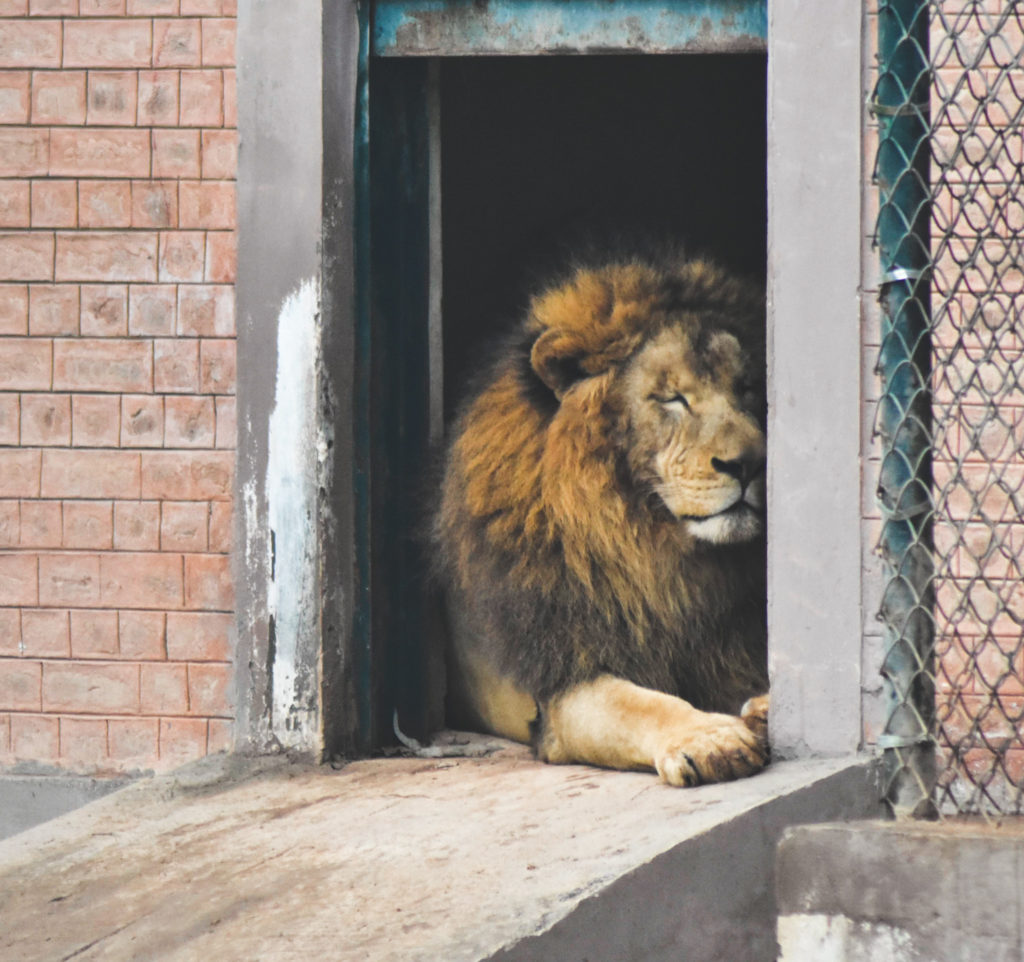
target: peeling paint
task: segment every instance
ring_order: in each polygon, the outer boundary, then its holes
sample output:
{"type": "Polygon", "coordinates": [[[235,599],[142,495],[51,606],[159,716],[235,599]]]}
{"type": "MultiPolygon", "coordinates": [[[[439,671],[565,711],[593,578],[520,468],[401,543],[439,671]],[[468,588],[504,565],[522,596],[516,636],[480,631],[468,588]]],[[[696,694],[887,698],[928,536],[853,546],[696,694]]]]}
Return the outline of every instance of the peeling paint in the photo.
{"type": "Polygon", "coordinates": [[[680,3],[663,0],[621,0],[617,2],[565,0],[375,0],[373,50],[375,56],[484,55],[521,55],[551,53],[623,52],[733,52],[765,50],[768,20],[764,0],[689,0],[680,3]]]}
{"type": "Polygon", "coordinates": [[[272,732],[283,747],[304,750],[314,749],[318,725],[317,702],[317,679],[312,676],[317,659],[308,655],[318,646],[317,561],[316,509],[318,437],[316,389],[319,349],[319,285],[313,278],[303,282],[280,306],[277,328],[277,364],[273,409],[270,417],[266,490],[269,533],[266,539],[267,571],[273,573],[268,592],[268,616],[274,623],[274,643],[268,670],[272,732]]]}

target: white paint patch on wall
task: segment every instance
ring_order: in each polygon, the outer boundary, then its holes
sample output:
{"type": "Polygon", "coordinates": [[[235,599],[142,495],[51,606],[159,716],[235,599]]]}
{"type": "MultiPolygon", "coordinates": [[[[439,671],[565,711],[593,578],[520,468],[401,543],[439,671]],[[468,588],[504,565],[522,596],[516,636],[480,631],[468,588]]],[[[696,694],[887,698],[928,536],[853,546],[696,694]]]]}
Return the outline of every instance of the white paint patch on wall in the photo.
{"type": "Polygon", "coordinates": [[[922,956],[915,952],[912,937],[907,931],[881,922],[855,921],[843,916],[816,914],[780,915],[777,925],[779,950],[778,962],[922,962],[922,956]]]}
{"type": "Polygon", "coordinates": [[[319,623],[316,559],[316,503],[318,446],[316,392],[319,349],[319,284],[310,278],[284,300],[278,316],[277,363],[273,410],[270,417],[266,486],[269,532],[268,540],[270,583],[268,594],[268,614],[273,620],[270,656],[272,732],[283,747],[304,750],[318,749],[317,678],[319,623]]]}

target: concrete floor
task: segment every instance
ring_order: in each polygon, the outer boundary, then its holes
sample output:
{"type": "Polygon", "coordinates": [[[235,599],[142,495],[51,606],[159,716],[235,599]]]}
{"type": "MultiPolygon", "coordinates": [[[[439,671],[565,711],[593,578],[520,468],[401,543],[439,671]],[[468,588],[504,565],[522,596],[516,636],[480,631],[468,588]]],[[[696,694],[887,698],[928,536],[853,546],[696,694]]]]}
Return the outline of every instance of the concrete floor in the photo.
{"type": "Polygon", "coordinates": [[[396,758],[355,762],[338,771],[280,760],[257,761],[221,757],[172,775],[144,781],[0,843],[0,960],[432,960],[432,962],[503,958],[571,959],[678,958],[678,941],[689,926],[744,939],[747,918],[773,911],[769,868],[778,834],[791,821],[841,817],[856,808],[862,815],[866,767],[851,760],[778,763],[753,779],[687,790],[664,787],[651,775],[543,765],[518,746],[506,745],[488,758],[396,758]],[[725,828],[711,855],[692,855],[689,862],[665,861],[689,841],[725,828]],[[730,919],[730,899],[738,891],[761,907],[730,919]],[[783,816],[779,798],[804,798],[783,816]],[[704,858],[703,877],[692,858],[704,858]]]}

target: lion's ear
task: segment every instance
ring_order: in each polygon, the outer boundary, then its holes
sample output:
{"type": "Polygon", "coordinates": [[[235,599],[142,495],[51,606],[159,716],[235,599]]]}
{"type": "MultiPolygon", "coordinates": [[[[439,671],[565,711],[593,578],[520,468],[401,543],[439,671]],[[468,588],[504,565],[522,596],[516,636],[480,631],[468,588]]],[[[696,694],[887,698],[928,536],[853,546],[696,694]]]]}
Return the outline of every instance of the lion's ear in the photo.
{"type": "Polygon", "coordinates": [[[585,353],[583,346],[578,339],[562,331],[550,329],[539,336],[532,347],[531,362],[534,371],[559,399],[574,383],[589,376],[582,363],[585,353]]]}

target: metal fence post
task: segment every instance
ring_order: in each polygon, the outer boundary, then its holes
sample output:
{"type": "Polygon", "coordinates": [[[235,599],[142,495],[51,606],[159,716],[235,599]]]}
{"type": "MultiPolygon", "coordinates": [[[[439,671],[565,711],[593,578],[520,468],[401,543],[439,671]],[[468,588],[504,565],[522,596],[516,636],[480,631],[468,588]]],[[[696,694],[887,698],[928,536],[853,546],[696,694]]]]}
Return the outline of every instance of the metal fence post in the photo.
{"type": "Polygon", "coordinates": [[[880,125],[876,177],[881,196],[876,238],[881,260],[882,341],[878,366],[883,388],[875,427],[884,448],[877,495],[884,520],[879,550],[885,564],[887,584],[879,614],[886,627],[886,654],[881,671],[887,682],[888,721],[878,743],[884,751],[885,797],[896,817],[932,815],[935,772],[933,728],[935,709],[932,663],[934,643],[932,528],[930,274],[930,73],[928,0],[881,0],[878,20],[879,78],[872,107],[880,125]]]}

